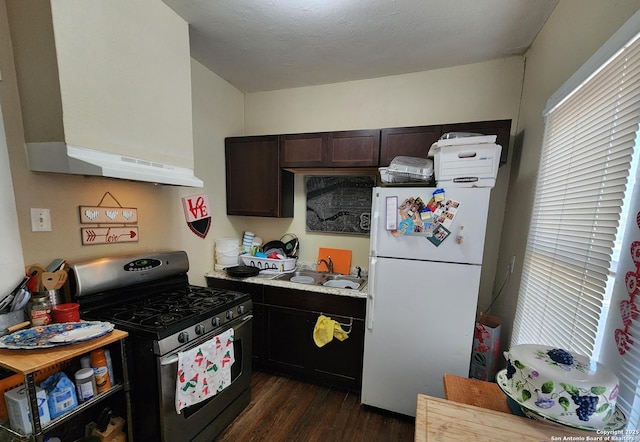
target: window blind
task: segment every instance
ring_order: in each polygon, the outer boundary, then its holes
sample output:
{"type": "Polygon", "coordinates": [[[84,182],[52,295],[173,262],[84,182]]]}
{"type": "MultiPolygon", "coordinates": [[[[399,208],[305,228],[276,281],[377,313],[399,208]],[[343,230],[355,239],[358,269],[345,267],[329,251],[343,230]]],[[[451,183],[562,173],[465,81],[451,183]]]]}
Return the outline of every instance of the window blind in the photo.
{"type": "Polygon", "coordinates": [[[626,45],[547,113],[537,181],[512,338],[512,344],[536,343],[562,347],[580,354],[592,356],[604,300],[612,252],[619,222],[640,114],[640,44],[636,38],[626,45]]]}

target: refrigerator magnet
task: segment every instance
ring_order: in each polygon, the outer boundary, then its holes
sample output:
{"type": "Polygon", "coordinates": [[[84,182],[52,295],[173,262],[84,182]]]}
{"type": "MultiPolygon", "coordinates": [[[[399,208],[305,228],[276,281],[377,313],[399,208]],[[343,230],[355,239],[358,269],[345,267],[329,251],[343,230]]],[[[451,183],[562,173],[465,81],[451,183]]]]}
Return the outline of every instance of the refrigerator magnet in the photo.
{"type": "Polygon", "coordinates": [[[433,231],[433,235],[427,238],[427,239],[437,247],[449,236],[451,232],[443,226],[442,225],[438,225],[433,231]]]}
{"type": "Polygon", "coordinates": [[[433,218],[433,213],[427,206],[420,211],[420,216],[421,220],[425,223],[431,223],[433,218]]]}
{"type": "Polygon", "coordinates": [[[386,230],[394,231],[398,229],[398,197],[396,196],[386,197],[386,230]]]}

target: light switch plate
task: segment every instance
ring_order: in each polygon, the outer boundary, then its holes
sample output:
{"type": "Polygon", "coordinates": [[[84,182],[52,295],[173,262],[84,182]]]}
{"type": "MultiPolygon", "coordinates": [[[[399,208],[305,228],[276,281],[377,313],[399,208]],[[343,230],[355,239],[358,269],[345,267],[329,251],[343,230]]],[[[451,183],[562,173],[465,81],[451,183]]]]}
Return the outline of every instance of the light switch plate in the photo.
{"type": "Polygon", "coordinates": [[[31,226],[32,232],[45,232],[52,231],[50,209],[42,208],[30,208],[31,220],[31,226]]]}

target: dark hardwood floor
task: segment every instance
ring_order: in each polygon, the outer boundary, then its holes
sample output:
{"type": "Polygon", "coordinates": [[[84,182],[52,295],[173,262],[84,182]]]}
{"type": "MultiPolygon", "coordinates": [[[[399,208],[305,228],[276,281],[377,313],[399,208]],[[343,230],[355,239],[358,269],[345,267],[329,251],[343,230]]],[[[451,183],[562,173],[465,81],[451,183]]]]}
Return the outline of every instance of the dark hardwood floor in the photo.
{"type": "Polygon", "coordinates": [[[388,414],[378,410],[361,406],[359,395],[255,370],[252,376],[252,398],[250,403],[223,433],[217,438],[215,442],[260,441],[278,442],[351,441],[414,441],[414,420],[408,417],[388,414]]]}

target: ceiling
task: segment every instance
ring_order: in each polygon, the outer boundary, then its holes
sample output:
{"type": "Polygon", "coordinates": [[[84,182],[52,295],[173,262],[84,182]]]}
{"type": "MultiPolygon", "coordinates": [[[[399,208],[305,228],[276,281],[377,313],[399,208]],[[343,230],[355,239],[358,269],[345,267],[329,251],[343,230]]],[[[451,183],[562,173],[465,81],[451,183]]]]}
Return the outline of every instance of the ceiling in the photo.
{"type": "Polygon", "coordinates": [[[190,24],[191,56],[243,92],[255,92],[332,83],[423,71],[473,63],[523,54],[533,41],[559,0],[206,0],[162,0],[190,24]]]}

